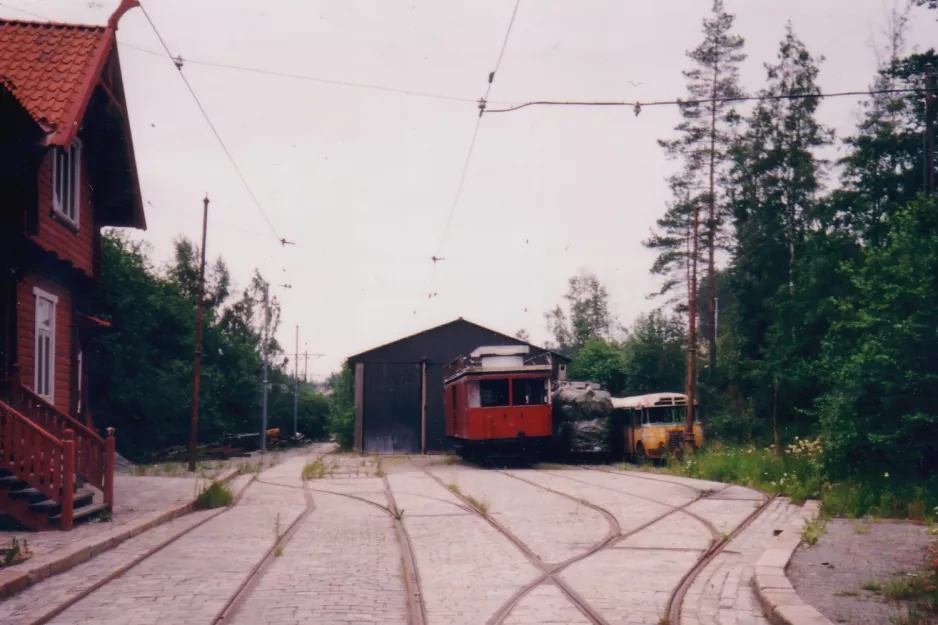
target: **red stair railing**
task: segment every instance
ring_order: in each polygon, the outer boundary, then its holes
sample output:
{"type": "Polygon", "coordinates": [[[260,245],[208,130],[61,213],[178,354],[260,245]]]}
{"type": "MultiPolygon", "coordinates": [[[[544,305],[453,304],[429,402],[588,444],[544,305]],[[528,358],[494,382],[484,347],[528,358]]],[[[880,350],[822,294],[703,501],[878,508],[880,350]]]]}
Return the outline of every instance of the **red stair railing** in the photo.
{"type": "Polygon", "coordinates": [[[103,438],[93,430],[70,415],[60,410],[20,382],[19,375],[14,373],[11,386],[13,405],[47,432],[64,439],[66,430],[73,433],[75,445],[75,469],[77,474],[102,491],[105,503],[113,507],[115,456],[114,428],[108,428],[108,438],[103,438]]]}
{"type": "Polygon", "coordinates": [[[16,476],[57,503],[61,505],[61,527],[66,530],[71,529],[73,521],[74,503],[75,442],[67,437],[74,435],[68,429],[64,440],[60,440],[6,403],[0,401],[0,467],[7,469],[16,476]]]}

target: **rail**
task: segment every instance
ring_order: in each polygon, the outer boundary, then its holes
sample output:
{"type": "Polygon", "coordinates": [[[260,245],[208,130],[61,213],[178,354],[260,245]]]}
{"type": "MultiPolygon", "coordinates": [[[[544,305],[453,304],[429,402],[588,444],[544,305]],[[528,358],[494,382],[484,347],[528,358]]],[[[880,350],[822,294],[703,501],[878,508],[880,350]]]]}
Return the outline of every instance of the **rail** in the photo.
{"type": "Polygon", "coordinates": [[[0,465],[61,506],[61,527],[67,530],[72,527],[74,507],[75,443],[71,438],[71,431],[67,430],[63,439],[57,438],[6,403],[0,401],[0,465]]]}
{"type": "Polygon", "coordinates": [[[107,438],[103,438],[93,430],[70,415],[60,410],[20,382],[18,376],[14,376],[12,386],[13,405],[44,430],[62,439],[66,431],[73,431],[75,443],[75,471],[82,478],[102,491],[104,503],[113,506],[115,455],[115,441],[113,428],[109,428],[107,438]]]}

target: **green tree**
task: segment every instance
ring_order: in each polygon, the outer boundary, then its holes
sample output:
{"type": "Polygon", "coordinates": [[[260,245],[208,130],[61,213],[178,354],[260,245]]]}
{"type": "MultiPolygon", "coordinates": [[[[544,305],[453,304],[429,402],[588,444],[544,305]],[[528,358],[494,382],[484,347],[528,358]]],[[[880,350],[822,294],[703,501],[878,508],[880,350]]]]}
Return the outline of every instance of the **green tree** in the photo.
{"type": "Polygon", "coordinates": [[[339,373],[330,377],[329,384],[333,391],[329,404],[329,409],[327,418],[329,431],[343,450],[353,449],[355,433],[354,374],[350,363],[346,362],[339,373]]]}
{"type": "Polygon", "coordinates": [[[605,287],[593,273],[583,272],[570,278],[568,284],[568,292],[564,297],[567,303],[568,313],[559,305],[545,314],[549,331],[554,335],[556,343],[553,347],[562,354],[572,356],[591,338],[611,339],[617,321],[609,309],[609,296],[605,287]]]}
{"type": "Polygon", "coordinates": [[[622,394],[626,390],[628,373],[625,352],[620,344],[597,337],[590,337],[579,350],[569,369],[569,376],[573,379],[595,382],[614,395],[622,394]]]}
{"type": "MultiPolygon", "coordinates": [[[[733,33],[734,15],[726,11],[722,0],[714,0],[711,15],[703,20],[703,41],[686,55],[694,62],[692,68],[684,71],[689,98],[680,105],[682,120],[675,129],[679,138],[659,142],[669,156],[682,161],[682,170],[670,179],[670,184],[675,199],[663,220],[658,221],[660,234],[652,236],[645,244],[660,253],[652,272],[673,275],[661,287],[665,294],[680,283],[673,278],[688,273],[680,268],[681,264],[698,261],[687,251],[694,247],[687,244],[687,238],[692,236],[691,220],[694,208],[706,207],[705,219],[700,219],[706,257],[708,293],[706,315],[709,325],[713,325],[715,310],[715,252],[721,242],[727,199],[718,184],[725,175],[730,163],[730,151],[740,119],[731,99],[744,95],[739,83],[739,67],[746,57],[743,52],[744,38],[733,33]]],[[[712,366],[716,358],[716,345],[711,340],[709,352],[712,366]]]]}
{"type": "Polygon", "coordinates": [[[777,63],[766,65],[768,84],[759,94],[763,97],[748,120],[747,129],[734,147],[733,193],[734,224],[736,238],[731,280],[736,310],[736,335],[740,356],[757,412],[767,418],[775,414],[790,415],[804,403],[807,391],[791,381],[811,379],[805,366],[817,354],[810,354],[812,338],[804,334],[803,318],[798,315],[802,282],[808,278],[797,274],[817,218],[825,162],[817,157],[818,150],[830,144],[834,135],[815,120],[819,97],[788,99],[785,95],[819,95],[817,81],[819,60],[812,57],[789,24],[779,50],[777,63]]]}
{"type": "Polygon", "coordinates": [[[685,322],[679,316],[667,315],[659,309],[638,317],[623,344],[625,367],[626,391],[631,395],[658,392],[682,392],[685,386],[686,366],[686,341],[685,322]]]}
{"type": "MultiPolygon", "coordinates": [[[[843,160],[843,188],[831,196],[829,206],[847,228],[866,244],[880,245],[885,242],[886,222],[892,213],[903,208],[924,189],[924,159],[925,105],[924,101],[925,67],[928,63],[938,67],[938,54],[933,50],[901,58],[894,55],[879,71],[872,87],[876,90],[895,89],[912,89],[917,91],[901,94],[878,94],[864,104],[864,115],[855,135],[845,140],[850,151],[843,160]]],[[[938,138],[938,110],[931,113],[935,133],[938,138]]]]}
{"type": "Polygon", "coordinates": [[[866,475],[885,472],[921,477],[938,476],[938,357],[938,333],[938,209],[936,202],[919,200],[887,217],[887,244],[863,248],[863,259],[851,273],[856,293],[836,300],[841,315],[824,341],[820,370],[826,375],[829,389],[818,402],[818,412],[826,441],[826,459],[830,473],[837,475],[866,475]]]}

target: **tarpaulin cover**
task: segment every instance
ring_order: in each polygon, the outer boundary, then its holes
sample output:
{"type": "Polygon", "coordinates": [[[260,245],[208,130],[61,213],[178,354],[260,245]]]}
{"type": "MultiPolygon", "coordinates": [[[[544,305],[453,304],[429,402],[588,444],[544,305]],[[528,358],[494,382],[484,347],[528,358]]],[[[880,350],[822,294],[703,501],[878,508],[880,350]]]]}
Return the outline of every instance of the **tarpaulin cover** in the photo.
{"type": "Polygon", "coordinates": [[[606,453],[610,452],[614,434],[613,411],[611,395],[594,384],[587,382],[561,382],[552,394],[555,439],[561,451],[578,453],[585,452],[593,452],[606,453]]]}

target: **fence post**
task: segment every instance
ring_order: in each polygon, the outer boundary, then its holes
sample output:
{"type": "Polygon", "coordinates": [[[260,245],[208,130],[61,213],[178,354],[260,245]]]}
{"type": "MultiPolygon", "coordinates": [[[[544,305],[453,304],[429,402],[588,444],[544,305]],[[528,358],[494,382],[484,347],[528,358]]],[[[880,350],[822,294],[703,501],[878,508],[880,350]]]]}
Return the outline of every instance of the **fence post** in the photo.
{"type": "Polygon", "coordinates": [[[109,505],[113,513],[114,497],[115,459],[115,450],[116,440],[114,435],[116,430],[110,426],[107,430],[107,437],[105,440],[105,464],[104,487],[104,503],[109,505]]]}
{"type": "Polygon", "coordinates": [[[63,473],[61,483],[62,492],[61,501],[61,526],[63,530],[70,530],[73,524],[74,502],[75,453],[74,431],[70,429],[66,429],[63,434],[63,473]]]}

